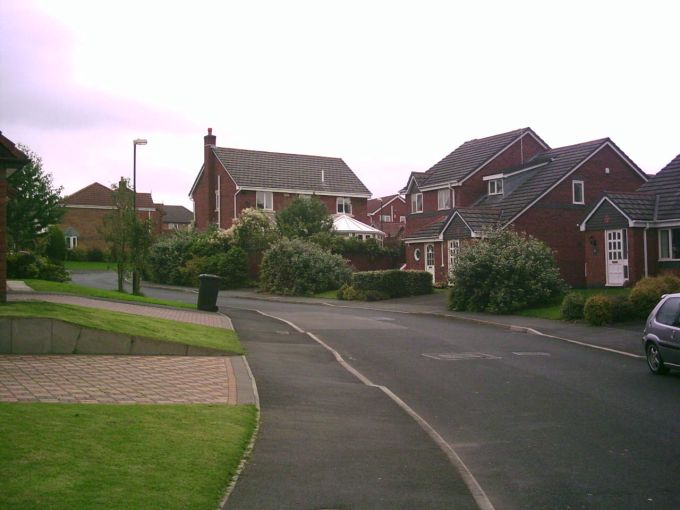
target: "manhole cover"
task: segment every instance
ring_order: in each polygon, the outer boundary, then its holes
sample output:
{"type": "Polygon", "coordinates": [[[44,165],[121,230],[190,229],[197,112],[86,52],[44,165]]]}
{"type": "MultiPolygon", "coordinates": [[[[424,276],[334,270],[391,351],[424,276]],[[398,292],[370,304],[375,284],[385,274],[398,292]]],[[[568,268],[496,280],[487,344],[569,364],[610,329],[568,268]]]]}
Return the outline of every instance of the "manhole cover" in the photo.
{"type": "Polygon", "coordinates": [[[540,356],[547,357],[552,356],[548,353],[544,352],[534,352],[528,351],[530,352],[513,352],[514,355],[521,356],[540,356]]]}
{"type": "Polygon", "coordinates": [[[499,357],[495,356],[478,352],[468,352],[466,353],[423,353],[422,356],[438,360],[451,361],[461,360],[482,359],[502,359],[499,357]]]}

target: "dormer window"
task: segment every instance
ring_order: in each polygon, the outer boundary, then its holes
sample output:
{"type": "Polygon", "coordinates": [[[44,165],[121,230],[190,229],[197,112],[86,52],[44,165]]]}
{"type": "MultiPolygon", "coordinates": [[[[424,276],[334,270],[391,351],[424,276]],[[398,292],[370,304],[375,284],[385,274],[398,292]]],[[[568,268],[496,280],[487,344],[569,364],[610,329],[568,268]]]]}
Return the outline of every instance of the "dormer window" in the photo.
{"type": "Polygon", "coordinates": [[[488,195],[498,195],[503,194],[503,179],[494,179],[488,181],[488,195]]]}
{"type": "Polygon", "coordinates": [[[419,213],[423,211],[423,197],[422,193],[415,193],[411,195],[411,213],[419,213]]]}

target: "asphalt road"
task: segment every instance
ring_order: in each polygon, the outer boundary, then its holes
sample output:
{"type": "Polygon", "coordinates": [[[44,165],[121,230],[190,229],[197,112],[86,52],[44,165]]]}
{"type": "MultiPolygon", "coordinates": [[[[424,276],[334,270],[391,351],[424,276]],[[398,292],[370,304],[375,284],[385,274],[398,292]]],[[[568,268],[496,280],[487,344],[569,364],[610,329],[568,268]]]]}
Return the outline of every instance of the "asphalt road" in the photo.
{"type": "MultiPolygon", "coordinates": [[[[658,378],[650,374],[642,361],[539,337],[438,318],[350,309],[220,298],[219,304],[237,315],[239,310],[256,308],[285,319],[314,334],[339,352],[346,361],[374,383],[385,386],[418,413],[455,450],[497,509],[540,508],[680,509],[680,373],[658,378]]],[[[176,294],[175,299],[195,300],[195,296],[176,294]]],[[[157,295],[155,290],[147,289],[148,295],[157,295]]],[[[166,290],[161,297],[172,297],[166,290]]]]}

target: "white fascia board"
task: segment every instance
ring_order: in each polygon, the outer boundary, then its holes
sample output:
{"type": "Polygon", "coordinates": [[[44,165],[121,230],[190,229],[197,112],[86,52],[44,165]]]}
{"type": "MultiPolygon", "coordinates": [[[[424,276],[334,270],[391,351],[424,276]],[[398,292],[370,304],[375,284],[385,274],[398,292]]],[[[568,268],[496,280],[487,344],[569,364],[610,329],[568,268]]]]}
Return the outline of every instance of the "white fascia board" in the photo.
{"type": "Polygon", "coordinates": [[[238,189],[246,191],[265,191],[283,193],[304,194],[308,195],[325,196],[347,197],[358,198],[370,198],[370,194],[347,193],[337,192],[316,191],[299,189],[285,189],[250,186],[239,186],[238,189]]]}
{"type": "MultiPolygon", "coordinates": [[[[503,225],[504,228],[512,223],[544,197],[564,181],[577,170],[586,163],[598,153],[606,146],[616,150],[609,141],[605,141],[602,145],[595,150],[587,157],[567,173],[560,179],[523,209],[503,225]]],[[[618,154],[621,154],[617,151],[618,154]]]]}
{"type": "Polygon", "coordinates": [[[461,180],[461,184],[478,172],[484,167],[505,151],[514,144],[525,136],[529,135],[541,145],[544,149],[548,150],[551,148],[547,146],[540,140],[531,132],[525,132],[520,136],[515,139],[498,152],[491,157],[476,169],[471,172],[471,173],[461,180]]]}
{"type": "Polygon", "coordinates": [[[495,180],[504,178],[504,174],[500,173],[502,174],[495,174],[483,177],[483,181],[495,180]]]}
{"type": "Polygon", "coordinates": [[[392,199],[387,202],[382,204],[379,208],[372,212],[368,213],[368,215],[373,215],[385,208],[388,205],[398,198],[405,204],[405,199],[403,198],[399,195],[395,195],[392,199]]]}
{"type": "Polygon", "coordinates": [[[404,243],[406,244],[416,244],[430,242],[436,242],[440,241],[440,239],[436,237],[434,238],[414,238],[406,240],[405,238],[404,243]]]}
{"type": "Polygon", "coordinates": [[[605,201],[614,207],[619,213],[625,217],[628,222],[628,227],[633,227],[635,222],[608,197],[604,195],[596,205],[581,223],[579,228],[582,232],[586,231],[586,226],[587,222],[593,215],[601,206],[605,201]]]}
{"type": "Polygon", "coordinates": [[[204,169],[204,164],[202,164],[198,174],[192,186],[188,195],[193,201],[193,195],[202,175],[203,175],[204,169]]]}
{"type": "Polygon", "coordinates": [[[439,237],[443,239],[443,234],[449,226],[450,224],[456,216],[460,217],[461,220],[469,230],[473,238],[475,233],[475,232],[465,220],[461,214],[456,210],[449,219],[442,229],[439,237]]]}
{"type": "Polygon", "coordinates": [[[645,222],[645,224],[650,224],[648,225],[653,228],[657,228],[680,227],[680,218],[676,219],[645,222]]]}
{"type": "Polygon", "coordinates": [[[421,188],[421,191],[429,191],[443,189],[447,189],[455,187],[459,187],[461,186],[461,182],[457,181],[446,181],[448,182],[439,183],[439,184],[421,188]]]}

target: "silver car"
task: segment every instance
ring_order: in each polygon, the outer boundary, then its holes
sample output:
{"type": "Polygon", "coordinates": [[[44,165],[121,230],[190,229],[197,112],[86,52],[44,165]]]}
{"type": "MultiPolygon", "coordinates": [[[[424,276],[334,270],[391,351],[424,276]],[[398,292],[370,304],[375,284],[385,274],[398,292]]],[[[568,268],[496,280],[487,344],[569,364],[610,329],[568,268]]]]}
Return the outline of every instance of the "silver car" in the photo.
{"type": "Polygon", "coordinates": [[[669,368],[680,369],[680,293],[664,295],[647,319],[643,335],[643,342],[648,366],[652,373],[660,375],[668,372],[669,368]]]}

